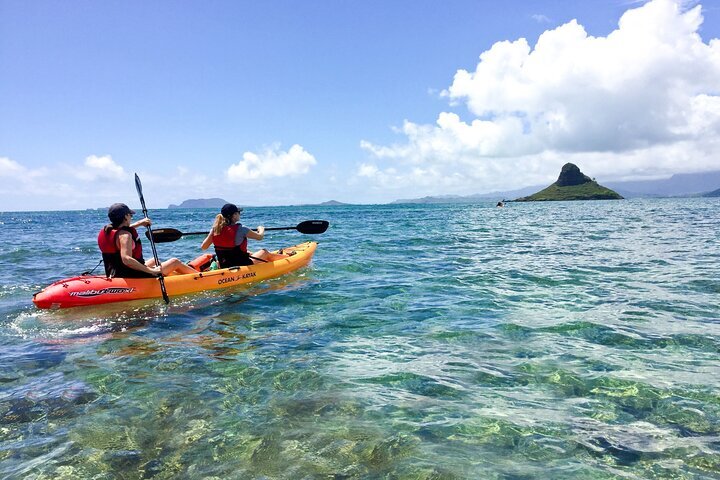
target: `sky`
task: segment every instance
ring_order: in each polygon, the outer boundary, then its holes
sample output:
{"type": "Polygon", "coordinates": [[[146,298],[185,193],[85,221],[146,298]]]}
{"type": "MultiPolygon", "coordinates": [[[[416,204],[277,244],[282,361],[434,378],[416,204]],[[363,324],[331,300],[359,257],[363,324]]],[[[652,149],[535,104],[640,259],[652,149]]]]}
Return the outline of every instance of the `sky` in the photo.
{"type": "Polygon", "coordinates": [[[138,206],[133,174],[140,175],[148,208],[163,208],[186,199],[219,197],[244,206],[312,204],[330,200],[367,204],[434,195],[469,195],[553,183],[564,163],[571,162],[599,181],[654,179],[720,169],[720,1],[540,0],[393,0],[157,1],[0,0],[0,211],[98,209],[118,201],[138,206]]]}

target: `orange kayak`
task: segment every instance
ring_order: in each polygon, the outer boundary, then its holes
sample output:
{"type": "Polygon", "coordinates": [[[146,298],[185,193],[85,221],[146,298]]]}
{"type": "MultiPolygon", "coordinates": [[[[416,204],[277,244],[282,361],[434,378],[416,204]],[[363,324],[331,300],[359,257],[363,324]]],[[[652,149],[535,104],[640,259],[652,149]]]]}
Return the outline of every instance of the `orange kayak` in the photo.
{"type": "MultiPolygon", "coordinates": [[[[104,276],[87,275],[64,279],[51,284],[33,296],[33,302],[39,308],[62,308],[103,304],[144,299],[161,298],[162,294],[159,281],[155,278],[108,278],[104,276]]],[[[164,277],[165,286],[169,297],[197,292],[226,288],[260,281],[280,276],[296,270],[308,264],[311,260],[317,246],[317,242],[308,242],[272,252],[274,260],[247,266],[205,271],[194,274],[174,274],[164,277]]]]}

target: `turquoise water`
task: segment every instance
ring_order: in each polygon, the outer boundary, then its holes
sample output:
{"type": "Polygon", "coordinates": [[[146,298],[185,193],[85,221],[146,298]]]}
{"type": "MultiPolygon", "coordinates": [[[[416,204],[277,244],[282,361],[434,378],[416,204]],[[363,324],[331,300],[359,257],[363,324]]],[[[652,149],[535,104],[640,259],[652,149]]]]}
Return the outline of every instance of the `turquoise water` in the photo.
{"type": "MultiPolygon", "coordinates": [[[[321,241],[311,267],[262,285],[176,298],[166,308],[160,301],[42,312],[31,305],[31,294],[58,278],[89,270],[100,260],[94,239],[105,212],[0,213],[0,478],[67,479],[263,478],[514,479],[547,478],[720,478],[720,202],[716,198],[516,204],[500,210],[492,204],[459,205],[250,208],[243,214],[247,225],[286,226],[308,219],[329,219],[331,228],[317,237],[282,231],[253,244],[274,249],[312,239],[321,241]]],[[[151,210],[155,225],[190,231],[208,229],[213,210],[151,210]]],[[[158,246],[160,257],[194,258],[202,237],[190,237],[158,246]]]]}

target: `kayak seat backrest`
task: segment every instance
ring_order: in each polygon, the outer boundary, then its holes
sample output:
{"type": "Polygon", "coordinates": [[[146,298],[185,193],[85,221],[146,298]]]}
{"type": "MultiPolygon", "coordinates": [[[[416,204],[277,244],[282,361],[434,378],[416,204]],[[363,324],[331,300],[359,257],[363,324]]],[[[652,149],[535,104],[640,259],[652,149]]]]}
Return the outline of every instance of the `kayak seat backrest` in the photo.
{"type": "Polygon", "coordinates": [[[211,263],[215,260],[215,255],[207,253],[208,254],[203,254],[188,263],[188,265],[200,272],[207,271],[210,267],[211,263]]]}

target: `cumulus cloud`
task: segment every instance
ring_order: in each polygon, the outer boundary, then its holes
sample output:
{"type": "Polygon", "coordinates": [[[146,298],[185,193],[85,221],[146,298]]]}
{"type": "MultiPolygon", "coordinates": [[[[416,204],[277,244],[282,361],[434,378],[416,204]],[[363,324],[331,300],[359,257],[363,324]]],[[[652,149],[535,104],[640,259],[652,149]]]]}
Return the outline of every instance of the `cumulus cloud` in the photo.
{"type": "Polygon", "coordinates": [[[145,171],[137,172],[142,180],[143,184],[159,186],[173,185],[172,194],[168,203],[179,203],[190,195],[201,196],[206,195],[209,187],[218,189],[218,182],[215,175],[210,175],[205,171],[201,170],[199,171],[183,165],[177,165],[174,169],[161,172],[145,171]]]}
{"type": "Polygon", "coordinates": [[[46,167],[38,168],[29,167],[7,157],[0,157],[0,208],[4,210],[23,210],[35,208],[46,208],[50,204],[57,206],[63,206],[62,200],[66,198],[74,198],[78,196],[78,189],[62,181],[57,181],[64,176],[46,167]],[[51,203],[47,201],[48,196],[52,198],[51,203]]]}
{"type": "Polygon", "coordinates": [[[126,197],[128,192],[135,193],[126,180],[128,176],[123,168],[115,163],[110,156],[100,156],[90,155],[80,164],[59,164],[49,167],[35,168],[6,157],[0,157],[0,195],[0,208],[11,210],[47,209],[49,204],[54,208],[86,208],[89,201],[91,206],[97,206],[100,201],[107,204],[112,203],[114,199],[126,197]],[[100,188],[88,188],[89,182],[106,180],[112,182],[100,188]]]}
{"type": "Polygon", "coordinates": [[[85,158],[83,166],[74,170],[75,176],[80,179],[88,181],[105,180],[122,180],[128,177],[123,167],[117,164],[110,155],[101,156],[91,155],[85,158]]]}
{"type": "Polygon", "coordinates": [[[238,183],[242,182],[276,177],[295,176],[305,174],[317,163],[315,157],[299,145],[295,144],[287,151],[281,151],[279,145],[272,146],[261,153],[245,152],[241,161],[230,166],[227,172],[228,180],[238,183]]]}
{"type": "Polygon", "coordinates": [[[0,177],[9,178],[19,178],[28,170],[17,162],[10,159],[6,157],[0,157],[0,177]]]}
{"type": "Polygon", "coordinates": [[[47,176],[49,172],[48,172],[47,168],[36,168],[38,169],[29,168],[7,157],[0,157],[0,178],[11,179],[18,182],[28,182],[41,177],[47,176]]]}
{"type": "Polygon", "coordinates": [[[636,177],[717,169],[718,145],[716,139],[720,131],[720,40],[703,41],[698,33],[703,20],[700,5],[687,9],[674,0],[653,0],[622,15],[617,29],[603,37],[593,37],[575,20],[543,33],[532,48],[526,39],[498,42],[482,54],[474,71],[458,70],[451,85],[442,93],[454,107],[464,106],[473,118],[463,119],[456,113],[442,112],[434,125],[419,125],[407,120],[401,130],[405,140],[395,145],[375,145],[364,140],[361,144],[379,163],[391,164],[390,168],[367,163],[355,173],[365,176],[375,167],[372,178],[379,179],[393,175],[387,168],[400,169],[395,185],[409,185],[415,180],[412,168],[421,167],[448,179],[459,173],[475,186],[513,188],[556,176],[559,166],[573,158],[592,176],[636,177]]]}
{"type": "Polygon", "coordinates": [[[551,22],[550,18],[545,15],[541,14],[533,14],[532,16],[533,20],[534,20],[539,23],[549,23],[551,22]]]}

